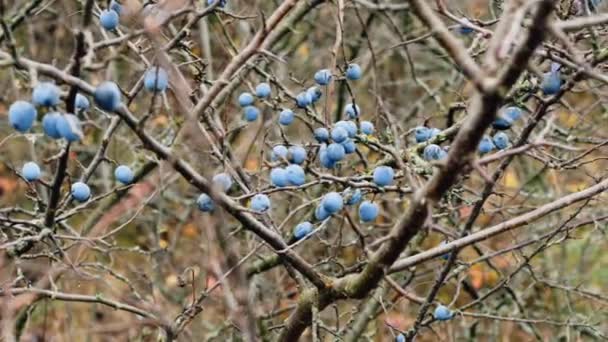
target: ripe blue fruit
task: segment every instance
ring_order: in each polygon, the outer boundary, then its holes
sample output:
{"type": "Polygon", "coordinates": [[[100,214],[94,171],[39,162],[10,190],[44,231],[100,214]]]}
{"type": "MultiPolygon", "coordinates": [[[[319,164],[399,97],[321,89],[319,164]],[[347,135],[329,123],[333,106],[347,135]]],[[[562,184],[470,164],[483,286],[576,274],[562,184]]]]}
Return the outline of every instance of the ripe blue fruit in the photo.
{"type": "Polygon", "coordinates": [[[506,130],[512,127],[513,122],[510,118],[506,117],[497,117],[492,124],[492,127],[497,130],[506,130]]]}
{"type": "Polygon", "coordinates": [[[339,193],[335,192],[330,192],[325,195],[322,200],[321,204],[325,211],[331,214],[335,213],[339,211],[343,208],[343,199],[341,195],[339,193]]]}
{"type": "Polygon", "coordinates": [[[361,121],[360,124],[360,129],[363,134],[368,135],[372,135],[374,132],[374,124],[369,121],[361,121]]]}
{"type": "Polygon", "coordinates": [[[312,99],[310,95],[307,91],[306,91],[299,93],[296,97],[296,105],[300,108],[305,108],[311,104],[312,103],[312,99]]]}
{"type": "Polygon", "coordinates": [[[328,158],[335,162],[337,162],[341,160],[345,157],[345,150],[343,146],[341,144],[337,143],[331,143],[327,148],[327,154],[328,158]]]}
{"type": "Polygon", "coordinates": [[[373,176],[373,180],[375,184],[381,187],[390,185],[393,183],[394,179],[394,171],[391,167],[387,166],[379,166],[374,169],[373,176]]]}
{"type": "Polygon", "coordinates": [[[328,218],[331,214],[325,210],[322,204],[318,206],[317,206],[315,210],[315,216],[316,220],[321,221],[322,221],[328,218]]]}
{"type": "Polygon", "coordinates": [[[293,123],[295,117],[294,112],[288,109],[284,109],[279,115],[279,123],[282,125],[287,126],[293,123]]]}
{"type": "Polygon", "coordinates": [[[69,142],[75,142],[81,140],[83,134],[80,120],[75,115],[71,114],[66,114],[56,120],[56,129],[60,136],[65,139],[69,142]]]}
{"type": "Polygon", "coordinates": [[[31,182],[35,181],[39,179],[41,174],[41,170],[39,166],[34,162],[28,162],[23,165],[22,170],[21,172],[23,177],[29,182],[31,182]]]}
{"type": "Polygon", "coordinates": [[[438,305],[434,312],[434,318],[439,321],[445,321],[449,320],[453,318],[453,312],[446,307],[442,305],[438,305]]]}
{"type": "Polygon", "coordinates": [[[281,145],[276,145],[275,147],[274,145],[271,155],[271,161],[275,161],[285,159],[287,159],[288,155],[288,150],[285,146],[281,145]]]}
{"type": "Polygon", "coordinates": [[[437,128],[430,128],[429,133],[430,138],[434,138],[436,136],[441,133],[441,130],[437,128]]]}
{"type": "Polygon", "coordinates": [[[359,216],[361,221],[364,222],[370,222],[374,221],[377,217],[379,212],[379,208],[376,204],[369,201],[363,201],[359,207],[359,216]]]}
{"type": "Polygon", "coordinates": [[[322,127],[321,127],[314,129],[314,138],[319,142],[327,142],[329,139],[329,132],[326,128],[322,127]]]}
{"type": "Polygon", "coordinates": [[[314,227],[310,222],[306,221],[298,224],[294,229],[293,235],[296,240],[299,240],[310,234],[314,229],[314,227]]]}
{"type": "Polygon", "coordinates": [[[260,111],[257,107],[253,106],[248,106],[244,108],[244,117],[246,121],[251,122],[256,121],[259,115],[260,115],[260,111]]]}
{"type": "Polygon", "coordinates": [[[431,133],[429,128],[424,126],[419,126],[415,128],[414,133],[416,142],[419,143],[427,141],[431,137],[430,134],[431,133]]]}
{"type": "Polygon", "coordinates": [[[345,106],[345,111],[344,109],[346,116],[350,119],[354,119],[360,116],[361,114],[360,108],[359,106],[355,104],[350,103],[345,106]]]}
{"type": "Polygon", "coordinates": [[[169,83],[169,79],[168,74],[164,68],[158,67],[154,67],[149,69],[145,72],[144,79],[144,86],[148,91],[153,92],[164,92],[167,88],[169,83]]]}
{"type": "Polygon", "coordinates": [[[117,181],[125,185],[128,185],[132,183],[134,178],[134,173],[131,168],[125,165],[120,165],[115,169],[114,174],[115,177],[117,181]]]}
{"type": "Polygon", "coordinates": [[[521,117],[522,113],[522,109],[518,107],[514,106],[510,106],[510,107],[505,108],[502,114],[502,116],[512,121],[516,121],[517,120],[521,117]]]}
{"type": "Polygon", "coordinates": [[[315,103],[320,100],[323,94],[320,88],[319,88],[315,86],[308,88],[307,92],[311,99],[311,103],[315,103]]]}
{"type": "Polygon", "coordinates": [[[494,149],[494,145],[491,138],[487,136],[484,136],[481,140],[479,144],[478,149],[481,154],[489,153],[490,152],[494,149]]]}
{"type": "Polygon", "coordinates": [[[351,154],[355,152],[356,150],[356,145],[353,139],[348,139],[344,141],[341,144],[344,148],[345,153],[347,154],[351,154]]]}
{"type": "Polygon", "coordinates": [[[50,82],[41,82],[33,89],[32,96],[32,101],[35,105],[40,106],[50,107],[57,106],[60,101],[60,89],[54,84],[50,82]]]}
{"type": "Polygon", "coordinates": [[[30,103],[25,101],[16,101],[10,106],[9,111],[9,122],[12,127],[18,131],[22,133],[29,131],[32,126],[37,114],[36,108],[30,103]]]}
{"type": "Polygon", "coordinates": [[[329,169],[333,168],[336,164],[328,155],[327,152],[327,147],[324,143],[320,148],[319,155],[319,159],[322,166],[329,169]]]}
{"type": "Polygon", "coordinates": [[[401,334],[397,335],[396,340],[396,342],[405,342],[406,340],[404,335],[400,333],[401,334]]]}
{"type": "Polygon", "coordinates": [[[277,168],[273,168],[270,173],[270,178],[272,185],[276,186],[277,187],[284,187],[290,184],[289,183],[287,176],[287,171],[284,169],[279,167],[277,168]]]}
{"type": "Polygon", "coordinates": [[[98,85],[94,92],[94,99],[96,104],[103,110],[112,112],[119,108],[121,101],[121,93],[119,87],[114,82],[106,81],[98,85]]]}
{"type": "Polygon", "coordinates": [[[79,202],[85,202],[90,198],[91,194],[90,187],[86,184],[81,182],[77,182],[71,185],[71,194],[74,199],[79,202]]]}
{"type": "Polygon", "coordinates": [[[357,190],[348,190],[344,192],[344,196],[346,199],[345,203],[348,205],[354,205],[358,203],[362,200],[362,193],[360,189],[355,189],[357,190]]]}
{"type": "Polygon", "coordinates": [[[268,196],[264,194],[256,194],[252,199],[250,204],[250,208],[255,211],[259,213],[261,213],[265,212],[269,210],[271,206],[271,204],[270,200],[268,196]]]}
{"type": "Polygon", "coordinates": [[[89,109],[90,105],[88,98],[83,95],[79,93],[77,95],[76,93],[75,104],[75,108],[80,111],[85,111],[89,109]]]}
{"type": "Polygon", "coordinates": [[[348,133],[345,128],[341,127],[334,127],[331,132],[331,136],[334,142],[340,143],[344,141],[349,137],[348,133]]]}
{"type": "Polygon", "coordinates": [[[122,7],[117,1],[113,0],[112,0],[109,6],[109,10],[110,9],[114,11],[118,14],[120,15],[122,12],[122,7]]]}
{"type": "Polygon", "coordinates": [[[289,162],[296,164],[302,164],[306,159],[306,151],[302,146],[296,145],[295,146],[291,146],[288,150],[288,158],[289,162]]]}
{"type": "Polygon", "coordinates": [[[46,114],[43,118],[42,123],[44,133],[48,136],[54,139],[60,139],[61,135],[57,129],[57,122],[61,117],[60,113],[51,112],[46,114]]]}
{"type": "Polygon", "coordinates": [[[230,189],[233,183],[232,177],[228,174],[224,172],[214,175],[212,179],[212,183],[220,190],[226,192],[230,189]]]}
{"type": "Polygon", "coordinates": [[[473,24],[466,18],[462,18],[462,23],[459,27],[459,33],[463,35],[466,35],[471,33],[475,30],[469,25],[473,24]]]}
{"type": "Polygon", "coordinates": [[[357,64],[352,63],[354,64],[349,64],[346,71],[346,78],[350,80],[359,80],[362,76],[362,71],[361,67],[357,64]]]}
{"type": "Polygon", "coordinates": [[[498,150],[502,150],[507,148],[509,144],[509,138],[507,134],[503,132],[499,132],[494,135],[493,139],[492,139],[494,144],[498,150]]]}
{"type": "MultiPolygon", "coordinates": [[[[218,7],[223,8],[226,6],[227,2],[227,0],[219,0],[219,2],[218,7]]],[[[215,3],[218,0],[207,0],[207,5],[211,5],[215,3]]]]}
{"type": "Polygon", "coordinates": [[[314,76],[314,79],[316,83],[322,86],[328,85],[331,81],[332,79],[332,75],[330,70],[328,69],[324,69],[317,71],[314,76]]]}
{"type": "Polygon", "coordinates": [[[290,164],[286,169],[287,175],[287,179],[290,184],[296,186],[300,186],[304,184],[305,182],[305,174],[304,169],[300,166],[296,164],[290,164]]]}
{"type": "Polygon", "coordinates": [[[552,63],[550,72],[545,73],[541,84],[541,88],[544,95],[553,95],[559,92],[562,82],[561,77],[561,73],[559,70],[561,66],[557,63],[552,63]]]}
{"type": "Polygon", "coordinates": [[[442,150],[443,151],[441,147],[435,144],[431,144],[427,146],[426,146],[423,152],[423,158],[428,161],[437,160],[441,159],[440,158],[442,150]]]}
{"type": "Polygon", "coordinates": [[[262,98],[267,98],[270,96],[271,92],[271,88],[269,84],[264,82],[257,85],[255,91],[257,97],[262,98]]]}
{"type": "Polygon", "coordinates": [[[240,94],[238,100],[239,104],[241,107],[245,107],[253,105],[255,100],[252,94],[248,92],[244,92],[240,94]]]}
{"type": "Polygon", "coordinates": [[[103,10],[100,15],[100,23],[103,28],[108,31],[111,31],[117,28],[119,23],[119,16],[117,12],[113,10],[103,10]]]}
{"type": "Polygon", "coordinates": [[[214,210],[215,206],[215,205],[211,197],[206,194],[202,193],[198,198],[197,201],[197,205],[200,211],[205,212],[210,212],[214,210]]]}

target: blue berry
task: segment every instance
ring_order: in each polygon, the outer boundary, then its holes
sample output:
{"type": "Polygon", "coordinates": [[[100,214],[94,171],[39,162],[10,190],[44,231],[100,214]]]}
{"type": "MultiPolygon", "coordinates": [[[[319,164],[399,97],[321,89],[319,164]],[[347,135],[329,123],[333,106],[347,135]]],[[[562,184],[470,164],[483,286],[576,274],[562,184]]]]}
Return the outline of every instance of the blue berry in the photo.
{"type": "Polygon", "coordinates": [[[522,113],[523,112],[521,108],[514,106],[510,106],[512,107],[508,107],[503,111],[502,116],[512,121],[516,121],[517,120],[521,117],[522,113]]]}
{"type": "Polygon", "coordinates": [[[96,104],[103,110],[112,112],[119,108],[121,101],[121,93],[119,87],[114,82],[106,81],[100,84],[94,91],[94,99],[96,104]]]}
{"type": "Polygon", "coordinates": [[[293,123],[295,117],[294,112],[288,109],[284,109],[279,115],[279,123],[282,125],[287,126],[293,123]]]}
{"type": "Polygon", "coordinates": [[[60,136],[65,139],[69,142],[75,142],[81,140],[83,134],[80,121],[75,115],[71,114],[64,114],[61,118],[57,119],[56,124],[56,129],[60,136]]]}
{"type": "Polygon", "coordinates": [[[357,126],[355,122],[354,121],[350,121],[346,120],[348,121],[338,121],[335,125],[336,127],[340,127],[344,128],[347,132],[348,133],[348,137],[353,138],[356,136],[357,132],[357,126]]]}
{"type": "MultiPolygon", "coordinates": [[[[223,8],[226,6],[227,2],[227,0],[219,0],[219,2],[218,7],[223,8]]],[[[207,0],[207,5],[211,5],[215,3],[218,0],[207,0]]]]}
{"type": "Polygon", "coordinates": [[[37,115],[37,111],[35,107],[30,103],[25,101],[16,101],[10,106],[9,111],[9,122],[11,126],[19,132],[24,133],[30,130],[33,125],[35,119],[37,115]]]}
{"type": "Polygon", "coordinates": [[[210,212],[214,210],[215,206],[215,205],[211,197],[206,194],[202,193],[198,198],[196,203],[200,211],[205,212],[210,212]]]}
{"type": "Polygon", "coordinates": [[[169,79],[168,74],[163,68],[159,67],[153,67],[146,71],[144,77],[144,86],[148,91],[153,92],[164,92],[167,88],[169,84],[169,79]]]}
{"type": "Polygon", "coordinates": [[[316,83],[322,86],[328,85],[331,81],[332,79],[332,75],[330,70],[328,69],[324,69],[317,71],[314,76],[314,79],[316,83]]]}
{"type": "Polygon", "coordinates": [[[61,116],[59,113],[51,112],[46,114],[43,118],[42,123],[44,133],[48,136],[54,139],[60,139],[61,135],[57,129],[57,122],[60,120],[61,116]]]}
{"type": "Polygon", "coordinates": [[[271,206],[271,204],[270,200],[268,196],[264,194],[256,194],[252,199],[250,204],[250,208],[255,211],[259,213],[263,213],[269,210],[271,206]]]}
{"type": "Polygon", "coordinates": [[[441,159],[440,158],[442,150],[443,151],[441,147],[435,144],[431,144],[427,146],[426,146],[423,152],[423,158],[428,161],[437,160],[441,159]]]}
{"type": "Polygon", "coordinates": [[[379,166],[374,169],[373,176],[373,180],[375,184],[381,187],[387,186],[392,184],[394,180],[394,171],[391,167],[387,166],[379,166]]]}
{"type": "Polygon", "coordinates": [[[285,159],[287,159],[288,155],[288,150],[285,146],[281,145],[276,145],[278,146],[274,146],[271,155],[271,161],[275,161],[285,159]]]}
{"type": "Polygon", "coordinates": [[[335,167],[336,163],[330,158],[329,157],[327,151],[327,147],[326,145],[322,145],[319,152],[319,159],[322,166],[329,169],[335,167]]]}
{"type": "Polygon", "coordinates": [[[310,95],[307,91],[299,93],[296,97],[296,105],[300,108],[305,108],[311,104],[312,103],[312,99],[310,95]]]}
{"type": "Polygon", "coordinates": [[[434,138],[435,137],[442,132],[441,131],[441,130],[437,128],[430,128],[429,133],[430,138],[434,138]]]}
{"type": "Polygon", "coordinates": [[[85,111],[89,109],[90,105],[88,98],[83,95],[79,93],[77,95],[76,93],[75,104],[75,108],[80,111],[85,111]]]}
{"type": "Polygon", "coordinates": [[[257,97],[262,98],[267,98],[270,96],[271,92],[271,88],[269,84],[267,83],[261,83],[257,85],[255,91],[257,97]]]}
{"type": "Polygon", "coordinates": [[[215,186],[222,191],[227,192],[232,186],[233,182],[232,177],[227,173],[223,172],[213,176],[212,181],[213,185],[215,186]]]}
{"type": "Polygon", "coordinates": [[[376,204],[369,201],[363,201],[359,207],[359,216],[361,221],[364,222],[370,222],[374,221],[377,217],[379,212],[379,208],[376,204]]]}
{"type": "Polygon", "coordinates": [[[357,64],[352,63],[354,64],[349,64],[346,71],[346,78],[350,80],[359,80],[362,76],[362,71],[361,67],[357,64]]]}
{"type": "Polygon", "coordinates": [[[109,9],[114,11],[118,14],[120,15],[122,12],[122,7],[116,0],[112,0],[110,4],[109,9]]]}
{"type": "Polygon", "coordinates": [[[434,312],[434,318],[439,321],[446,321],[452,319],[454,315],[453,312],[446,307],[442,305],[438,305],[434,312]]]}
{"type": "Polygon", "coordinates": [[[419,126],[415,128],[414,133],[416,142],[419,143],[424,142],[430,139],[431,135],[429,134],[431,133],[429,128],[424,126],[419,126]]]}
{"type": "Polygon", "coordinates": [[[315,208],[315,219],[319,221],[322,221],[328,218],[331,214],[325,210],[322,204],[315,208]]]}
{"type": "Polygon", "coordinates": [[[21,172],[23,176],[28,182],[32,182],[37,180],[39,179],[41,174],[41,170],[39,166],[34,162],[28,162],[23,165],[22,170],[21,172]]]}
{"type": "Polygon", "coordinates": [[[314,129],[314,138],[319,142],[327,142],[329,139],[329,132],[326,128],[322,127],[321,127],[314,129]]]}
{"type": "Polygon", "coordinates": [[[251,122],[256,121],[259,115],[260,115],[260,111],[257,107],[253,106],[248,106],[244,108],[244,117],[246,121],[251,122]]]}
{"type": "Polygon", "coordinates": [[[340,143],[346,140],[349,136],[347,130],[342,127],[334,127],[331,132],[331,136],[333,141],[340,143]]]}
{"type": "Polygon", "coordinates": [[[499,132],[494,135],[493,139],[492,139],[494,144],[498,150],[502,150],[507,148],[509,144],[509,139],[508,135],[503,132],[499,132]]]}
{"type": "Polygon", "coordinates": [[[295,240],[299,240],[310,234],[314,229],[314,227],[310,222],[306,221],[305,222],[299,223],[295,228],[293,233],[295,240]]]}
{"type": "Polygon", "coordinates": [[[128,185],[132,183],[135,175],[131,168],[125,165],[120,165],[115,169],[114,174],[115,177],[117,181],[125,185],[128,185]]]}
{"type": "Polygon", "coordinates": [[[405,342],[406,340],[404,335],[400,333],[396,338],[396,342],[405,342]]]}
{"type": "Polygon", "coordinates": [[[341,144],[344,148],[345,153],[347,154],[351,154],[355,152],[356,150],[356,145],[353,139],[348,139],[344,141],[341,144]]]}
{"type": "Polygon", "coordinates": [[[290,184],[294,186],[300,186],[304,184],[305,182],[305,173],[302,167],[296,164],[290,164],[286,169],[287,175],[287,179],[290,184]]]}
{"type": "Polygon", "coordinates": [[[60,101],[60,90],[54,83],[48,82],[41,82],[33,89],[32,98],[33,103],[38,106],[53,107],[58,105],[60,101]]]}
{"type": "Polygon", "coordinates": [[[90,198],[91,194],[90,187],[86,184],[81,182],[77,182],[71,185],[71,194],[74,199],[79,202],[85,202],[90,198]]]}
{"type": "Polygon", "coordinates": [[[341,160],[345,157],[345,150],[343,146],[341,144],[337,143],[331,143],[327,148],[327,154],[328,158],[335,162],[337,162],[341,160]]]}
{"type": "Polygon", "coordinates": [[[308,88],[307,92],[311,99],[311,102],[314,103],[318,102],[321,99],[323,94],[320,88],[319,88],[315,86],[308,88]]]}
{"type": "Polygon", "coordinates": [[[238,100],[239,104],[241,107],[245,107],[253,105],[255,100],[252,94],[248,92],[244,92],[240,94],[238,100]]]}
{"type": "Polygon", "coordinates": [[[471,33],[475,30],[470,26],[472,24],[469,19],[465,18],[462,18],[462,22],[463,22],[459,27],[459,33],[463,35],[466,35],[471,33]]]}
{"type": "Polygon", "coordinates": [[[510,118],[506,117],[498,117],[492,122],[492,127],[497,130],[506,130],[512,127],[513,122],[510,118]]]}
{"type": "Polygon", "coordinates": [[[375,129],[373,123],[372,123],[368,121],[361,121],[360,124],[360,129],[363,134],[367,135],[371,135],[373,134],[375,129]]]}
{"type": "Polygon", "coordinates": [[[345,111],[344,109],[346,116],[350,119],[354,119],[360,116],[361,114],[360,108],[359,106],[355,104],[350,103],[345,106],[345,111]]]}
{"type": "Polygon", "coordinates": [[[342,197],[339,193],[335,192],[330,192],[323,197],[321,204],[325,211],[331,214],[333,214],[339,211],[343,208],[343,199],[342,197]]]}
{"type": "Polygon", "coordinates": [[[561,72],[559,71],[560,65],[556,63],[552,63],[551,68],[551,72],[545,73],[541,84],[541,88],[544,95],[553,95],[559,92],[562,83],[561,76],[561,72]]]}
{"type": "Polygon", "coordinates": [[[494,148],[495,147],[493,143],[491,138],[487,136],[484,136],[481,140],[479,144],[478,149],[481,154],[485,154],[491,152],[494,148]]]}
{"type": "Polygon", "coordinates": [[[346,202],[347,205],[354,205],[358,203],[362,200],[362,193],[360,189],[357,189],[353,191],[352,190],[348,190],[345,192],[346,202]]]}
{"type": "Polygon", "coordinates": [[[117,28],[119,23],[119,16],[117,12],[113,10],[103,10],[100,15],[100,23],[103,28],[108,31],[111,31],[117,28]]]}
{"type": "Polygon", "coordinates": [[[289,183],[287,176],[287,171],[284,169],[279,167],[277,168],[273,168],[270,173],[271,184],[277,187],[284,187],[290,184],[289,183]]]}
{"type": "Polygon", "coordinates": [[[301,146],[296,146],[298,145],[294,146],[291,146],[288,150],[289,154],[288,155],[288,159],[291,163],[298,164],[302,164],[306,159],[306,150],[301,146]]]}

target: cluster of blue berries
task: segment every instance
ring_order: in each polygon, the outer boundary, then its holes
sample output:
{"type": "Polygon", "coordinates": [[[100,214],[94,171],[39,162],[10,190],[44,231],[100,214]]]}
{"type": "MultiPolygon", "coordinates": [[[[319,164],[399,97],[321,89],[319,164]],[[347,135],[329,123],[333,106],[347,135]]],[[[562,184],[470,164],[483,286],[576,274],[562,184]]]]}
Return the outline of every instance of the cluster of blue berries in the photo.
{"type": "MultiPolygon", "coordinates": [[[[435,144],[428,144],[423,151],[423,158],[428,161],[435,161],[444,159],[447,155],[447,151],[439,145],[435,144]]],[[[422,143],[427,141],[437,136],[441,131],[440,129],[436,128],[432,128],[424,126],[419,126],[414,129],[414,138],[417,143],[422,143]]]]}

